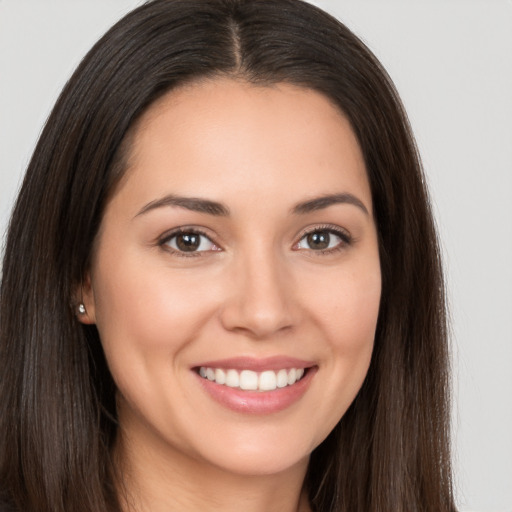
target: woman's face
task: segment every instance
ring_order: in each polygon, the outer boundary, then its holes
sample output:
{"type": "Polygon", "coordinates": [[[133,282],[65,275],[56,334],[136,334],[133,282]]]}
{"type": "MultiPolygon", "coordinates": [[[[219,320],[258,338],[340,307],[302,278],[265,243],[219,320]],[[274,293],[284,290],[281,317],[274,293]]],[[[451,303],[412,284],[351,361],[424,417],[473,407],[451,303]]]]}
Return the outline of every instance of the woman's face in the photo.
{"type": "Polygon", "coordinates": [[[87,312],[82,321],[96,323],[109,366],[118,389],[118,410],[122,436],[132,453],[138,448],[158,459],[211,465],[238,474],[271,474],[307,464],[309,454],[328,435],[354,399],[367,373],[372,351],[381,290],[381,280],[376,232],[368,181],[360,149],[348,121],[323,95],[287,84],[265,87],[219,78],[172,91],[151,107],[137,125],[126,174],[105,211],[83,295],[87,312]]]}

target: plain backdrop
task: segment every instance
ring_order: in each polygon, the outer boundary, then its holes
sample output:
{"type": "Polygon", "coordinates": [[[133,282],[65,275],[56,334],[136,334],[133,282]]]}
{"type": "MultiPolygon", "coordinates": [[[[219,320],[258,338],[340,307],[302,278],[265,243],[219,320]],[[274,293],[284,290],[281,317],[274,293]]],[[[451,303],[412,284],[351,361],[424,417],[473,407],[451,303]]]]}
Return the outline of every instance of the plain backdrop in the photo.
{"type": "MultiPolygon", "coordinates": [[[[452,317],[454,384],[453,429],[457,500],[462,511],[512,512],[512,0],[326,0],[313,2],[340,18],[366,42],[387,68],[401,93],[422,153],[443,244],[452,317]]],[[[0,0],[0,234],[4,233],[15,194],[41,128],[62,86],[86,51],[113,22],[141,2],[134,0],[0,0]]]]}

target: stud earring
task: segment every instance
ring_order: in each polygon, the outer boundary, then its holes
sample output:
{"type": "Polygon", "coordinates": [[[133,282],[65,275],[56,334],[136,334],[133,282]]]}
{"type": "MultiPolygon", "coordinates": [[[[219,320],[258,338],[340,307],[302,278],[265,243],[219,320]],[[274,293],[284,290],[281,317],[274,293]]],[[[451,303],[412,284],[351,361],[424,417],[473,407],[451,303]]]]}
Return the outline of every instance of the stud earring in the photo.
{"type": "Polygon", "coordinates": [[[86,309],[84,304],[82,303],[81,302],[78,306],[78,311],[79,315],[83,315],[86,314],[86,309]]]}

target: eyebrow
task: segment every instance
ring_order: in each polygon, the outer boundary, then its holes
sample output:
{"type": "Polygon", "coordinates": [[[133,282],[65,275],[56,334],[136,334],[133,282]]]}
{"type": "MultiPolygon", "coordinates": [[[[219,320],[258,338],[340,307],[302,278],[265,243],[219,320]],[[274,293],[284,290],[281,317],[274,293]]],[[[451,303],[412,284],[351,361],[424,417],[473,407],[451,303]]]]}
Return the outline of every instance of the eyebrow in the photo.
{"type": "Polygon", "coordinates": [[[363,202],[355,196],[349,193],[340,193],[338,194],[326,195],[299,203],[291,210],[295,214],[304,214],[323,209],[336,204],[348,204],[353,205],[359,208],[368,216],[369,212],[363,202]]]}
{"type": "MultiPolygon", "coordinates": [[[[169,194],[162,198],[152,201],[144,206],[136,215],[136,217],[158,208],[165,207],[178,207],[201,213],[217,216],[230,216],[229,209],[221,203],[206,199],[193,197],[186,197],[169,194]]],[[[350,204],[355,206],[362,210],[365,214],[369,215],[368,210],[361,200],[349,193],[341,193],[337,194],[326,195],[299,203],[292,208],[292,213],[301,215],[320,210],[336,204],[350,204]]]]}
{"type": "Polygon", "coordinates": [[[229,216],[229,209],[224,205],[220,203],[202,198],[177,196],[171,194],[151,202],[147,204],[137,213],[136,217],[158,208],[171,206],[172,207],[178,207],[193,211],[216,216],[229,216]]]}

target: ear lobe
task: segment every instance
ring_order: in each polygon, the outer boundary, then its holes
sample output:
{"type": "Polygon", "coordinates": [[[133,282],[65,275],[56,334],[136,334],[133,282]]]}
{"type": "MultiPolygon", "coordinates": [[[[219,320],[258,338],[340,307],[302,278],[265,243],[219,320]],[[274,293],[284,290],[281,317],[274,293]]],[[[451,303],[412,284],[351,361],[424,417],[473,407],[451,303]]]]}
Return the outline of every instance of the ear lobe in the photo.
{"type": "Polygon", "coordinates": [[[80,322],[87,325],[95,324],[96,320],[95,315],[95,306],[94,295],[91,282],[90,275],[87,275],[79,286],[75,295],[76,299],[74,302],[75,313],[80,322]]]}

